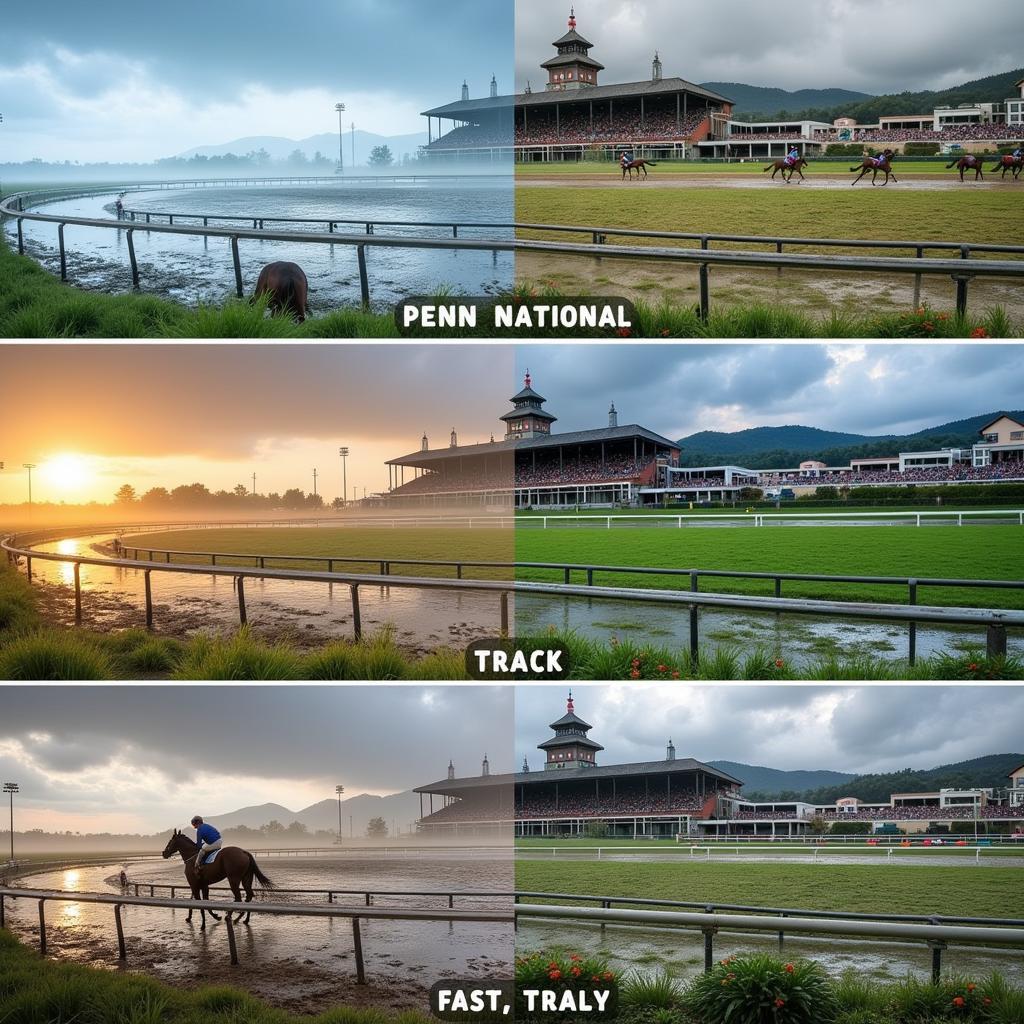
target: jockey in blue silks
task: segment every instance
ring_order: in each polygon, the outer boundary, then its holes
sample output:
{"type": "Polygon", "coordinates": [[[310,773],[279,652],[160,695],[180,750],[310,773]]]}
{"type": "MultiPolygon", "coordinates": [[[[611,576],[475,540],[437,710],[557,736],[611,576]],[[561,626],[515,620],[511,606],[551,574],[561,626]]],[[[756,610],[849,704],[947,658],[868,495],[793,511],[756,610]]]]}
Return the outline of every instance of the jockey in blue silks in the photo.
{"type": "Polygon", "coordinates": [[[799,149],[794,144],[788,153],[784,161],[786,165],[792,167],[799,161],[800,157],[799,149]]]}
{"type": "Polygon", "coordinates": [[[197,843],[199,848],[196,855],[196,867],[202,865],[206,855],[222,848],[222,837],[220,832],[213,826],[205,822],[201,816],[196,815],[191,820],[191,825],[196,828],[197,843]]]}

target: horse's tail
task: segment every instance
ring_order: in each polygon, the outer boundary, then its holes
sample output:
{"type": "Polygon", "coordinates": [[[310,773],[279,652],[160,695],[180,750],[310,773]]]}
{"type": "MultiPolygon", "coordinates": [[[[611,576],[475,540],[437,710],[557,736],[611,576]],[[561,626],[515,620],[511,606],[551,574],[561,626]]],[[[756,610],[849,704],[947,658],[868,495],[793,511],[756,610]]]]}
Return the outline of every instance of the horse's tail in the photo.
{"type": "Polygon", "coordinates": [[[649,166],[657,166],[656,162],[650,160],[646,160],[645,163],[649,166]]]}
{"type": "Polygon", "coordinates": [[[850,168],[851,173],[852,172],[862,170],[864,166],[863,162],[862,164],[850,168]]]}
{"type": "Polygon", "coordinates": [[[767,166],[763,169],[763,173],[773,169],[776,165],[774,162],[767,166]]]}
{"type": "Polygon", "coordinates": [[[953,160],[950,164],[946,165],[946,169],[950,169],[954,167],[958,162],[959,158],[953,160]]]}
{"type": "Polygon", "coordinates": [[[277,888],[276,884],[267,876],[262,872],[257,863],[253,854],[249,852],[249,860],[255,879],[266,889],[271,890],[277,888]]]}

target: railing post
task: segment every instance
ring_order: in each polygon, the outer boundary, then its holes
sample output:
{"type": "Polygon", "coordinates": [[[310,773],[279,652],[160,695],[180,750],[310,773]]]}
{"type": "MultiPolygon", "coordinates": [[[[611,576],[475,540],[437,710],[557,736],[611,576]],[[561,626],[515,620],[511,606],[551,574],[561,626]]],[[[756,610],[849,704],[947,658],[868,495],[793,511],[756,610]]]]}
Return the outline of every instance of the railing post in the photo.
{"type": "Polygon", "coordinates": [[[351,584],[350,589],[352,605],[354,638],[357,642],[361,640],[362,635],[361,618],[361,614],[359,601],[358,584],[351,584]]]}
{"type": "Polygon", "coordinates": [[[509,634],[509,614],[508,599],[509,595],[508,591],[502,591],[500,595],[500,635],[506,638],[509,634]]]}
{"type": "Polygon", "coordinates": [[[713,952],[713,937],[717,930],[714,926],[704,926],[702,930],[704,937],[704,974],[712,973],[713,968],[714,955],[713,952]]]}
{"type": "MultiPolygon", "coordinates": [[[[914,285],[913,306],[915,310],[920,308],[922,277],[920,273],[914,274],[914,285]]],[[[917,259],[923,259],[924,251],[922,247],[917,247],[915,255],[917,259]]]]}
{"type": "Polygon", "coordinates": [[[247,613],[244,590],[244,577],[238,576],[236,580],[240,625],[247,625],[247,613]]]}
{"type": "Polygon", "coordinates": [[[127,246],[130,260],[133,288],[138,289],[140,284],[139,270],[136,255],[133,236],[134,229],[130,228],[126,231],[127,246]]]}
{"type": "Polygon", "coordinates": [[[26,561],[27,579],[31,584],[32,578],[32,560],[30,556],[26,556],[26,561]]]}
{"type": "Polygon", "coordinates": [[[146,626],[147,630],[152,630],[153,626],[153,606],[151,582],[151,570],[147,569],[144,572],[145,606],[146,614],[146,626]]]}
{"type": "Polygon", "coordinates": [[[953,279],[956,283],[956,307],[958,316],[962,317],[966,317],[967,306],[968,286],[970,278],[964,275],[955,275],[953,279]]]}
{"type": "Polygon", "coordinates": [[[234,271],[235,276],[236,294],[238,298],[243,298],[243,285],[237,236],[231,236],[231,248],[234,271]]]}
{"type": "Polygon", "coordinates": [[[237,967],[239,963],[234,928],[232,921],[232,912],[229,910],[224,913],[224,918],[227,928],[231,965],[237,967]]]}
{"type": "Polygon", "coordinates": [[[76,562],[73,565],[73,571],[75,595],[75,619],[76,625],[80,625],[82,620],[82,600],[80,576],[80,563],[76,562]]]}
{"type": "MultiPolygon", "coordinates": [[[[916,658],[916,622],[912,620],[908,625],[908,660],[911,667],[915,666],[916,658]]],[[[915,578],[908,581],[908,603],[912,606],[917,604],[917,582],[915,578]]]]}
{"type": "Polygon", "coordinates": [[[361,300],[364,310],[368,310],[370,306],[370,296],[368,280],[365,249],[365,245],[357,245],[357,255],[360,284],[361,300]]]}
{"type": "Polygon", "coordinates": [[[928,945],[931,950],[932,983],[937,985],[940,981],[941,975],[941,960],[942,952],[946,947],[946,942],[939,940],[928,940],[928,945]]]}
{"type": "Polygon", "coordinates": [[[5,900],[4,896],[0,893],[0,928],[5,928],[5,900]]]}
{"type": "Polygon", "coordinates": [[[60,254],[61,281],[67,281],[67,275],[66,254],[64,232],[65,225],[62,221],[58,227],[59,250],[60,254]]]}
{"type": "Polygon", "coordinates": [[[19,254],[24,255],[23,221],[23,218],[18,217],[17,222],[18,250],[19,254]]]}
{"type": "Polygon", "coordinates": [[[45,903],[45,899],[39,899],[38,904],[39,930],[40,934],[40,954],[45,956],[47,951],[45,913],[44,908],[45,903]]]}
{"type": "MultiPolygon", "coordinates": [[[[695,668],[699,661],[699,614],[697,605],[691,604],[689,608],[689,614],[690,654],[692,664],[695,668]]],[[[691,571],[690,576],[690,592],[697,592],[699,588],[699,579],[697,571],[691,571]]]]}
{"type": "Polygon", "coordinates": [[[357,984],[361,985],[366,984],[359,920],[357,917],[353,917],[353,930],[354,952],[356,966],[357,984]]]}
{"type": "Polygon", "coordinates": [[[704,323],[708,322],[709,314],[709,268],[707,263],[701,263],[699,266],[699,319],[704,323]]]}
{"type": "Polygon", "coordinates": [[[593,568],[588,568],[586,571],[586,578],[587,586],[593,586],[593,578],[594,572],[593,568]]]}
{"type": "Polygon", "coordinates": [[[1007,650],[1007,638],[1005,626],[1000,624],[992,624],[987,627],[986,646],[987,658],[994,658],[1005,657],[1007,650]]]}
{"type": "Polygon", "coordinates": [[[119,903],[114,906],[116,927],[118,943],[118,959],[122,961],[126,961],[126,948],[122,922],[121,913],[121,904],[119,903]]]}

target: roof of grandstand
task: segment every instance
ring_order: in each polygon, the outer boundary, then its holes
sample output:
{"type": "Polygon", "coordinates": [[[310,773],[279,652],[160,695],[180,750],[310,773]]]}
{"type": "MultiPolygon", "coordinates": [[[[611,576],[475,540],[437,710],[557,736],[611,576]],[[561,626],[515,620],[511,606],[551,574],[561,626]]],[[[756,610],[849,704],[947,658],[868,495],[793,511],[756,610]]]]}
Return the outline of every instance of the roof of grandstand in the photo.
{"type": "Polygon", "coordinates": [[[407,465],[424,466],[436,461],[465,456],[482,455],[505,451],[509,452],[542,448],[556,448],[562,445],[609,441],[639,437],[677,451],[679,444],[638,425],[631,425],[602,428],[536,437],[498,441],[424,451],[420,450],[386,461],[390,465],[407,465]]]}
{"type": "Polygon", "coordinates": [[[417,787],[413,791],[419,793],[454,794],[462,790],[504,785],[541,782],[562,783],[579,780],[668,773],[683,773],[702,771],[734,785],[743,785],[742,781],[721,770],[691,758],[679,758],[672,760],[639,762],[616,765],[585,767],[579,771],[551,771],[545,770],[441,780],[437,782],[417,787]]]}

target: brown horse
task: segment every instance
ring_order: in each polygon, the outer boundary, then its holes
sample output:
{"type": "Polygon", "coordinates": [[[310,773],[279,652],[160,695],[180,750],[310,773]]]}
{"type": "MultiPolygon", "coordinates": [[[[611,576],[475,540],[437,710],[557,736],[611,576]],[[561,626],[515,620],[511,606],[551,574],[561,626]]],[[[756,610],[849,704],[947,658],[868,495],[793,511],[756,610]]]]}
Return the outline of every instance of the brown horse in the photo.
{"type": "Polygon", "coordinates": [[[637,170],[637,180],[639,180],[641,170],[645,179],[648,175],[647,166],[658,166],[654,161],[639,159],[634,160],[621,163],[623,181],[629,171],[629,179],[633,179],[633,171],[637,170]]]}
{"type": "Polygon", "coordinates": [[[272,316],[281,311],[287,311],[300,323],[305,320],[307,313],[308,283],[305,273],[296,263],[284,261],[279,261],[265,265],[259,275],[253,299],[266,295],[270,296],[268,306],[272,316]]]}
{"type": "Polygon", "coordinates": [[[869,173],[872,173],[872,185],[875,185],[879,171],[883,171],[885,175],[883,186],[888,184],[890,177],[898,184],[898,180],[892,170],[892,162],[896,154],[890,149],[886,149],[879,156],[866,158],[861,164],[850,168],[851,172],[860,171],[860,175],[850,184],[855,185],[869,173]]]}
{"type": "MultiPolygon", "coordinates": [[[[259,868],[252,854],[238,847],[223,847],[212,864],[196,867],[197,844],[183,833],[175,829],[162,854],[165,860],[178,852],[183,860],[186,879],[192,891],[192,899],[209,900],[209,886],[226,879],[236,902],[242,902],[241,887],[246,891],[246,903],[251,902],[254,896],[253,882],[254,878],[266,889],[272,889],[276,886],[259,868]]],[[[236,920],[244,919],[248,925],[250,914],[239,911],[236,920]]],[[[205,911],[201,909],[201,928],[205,929],[205,911]]],[[[191,921],[192,913],[190,908],[186,921],[191,921]]],[[[216,921],[219,917],[215,912],[209,911],[216,921]]]]}
{"type": "Polygon", "coordinates": [[[1009,154],[1001,156],[999,163],[990,170],[990,174],[1002,170],[1001,178],[1005,179],[1006,172],[1011,170],[1014,181],[1019,177],[1024,166],[1024,158],[1016,158],[1009,154]]]}
{"type": "Polygon", "coordinates": [[[796,162],[790,163],[785,160],[777,160],[765,167],[763,173],[772,170],[771,180],[774,180],[777,174],[781,171],[784,179],[788,184],[791,180],[794,172],[799,174],[801,180],[806,180],[800,168],[809,166],[809,162],[801,156],[796,162]]]}
{"type": "Polygon", "coordinates": [[[945,169],[958,168],[961,182],[963,182],[965,171],[975,170],[975,181],[979,180],[984,180],[983,173],[983,164],[980,158],[973,155],[966,155],[956,160],[955,158],[945,169]]]}

